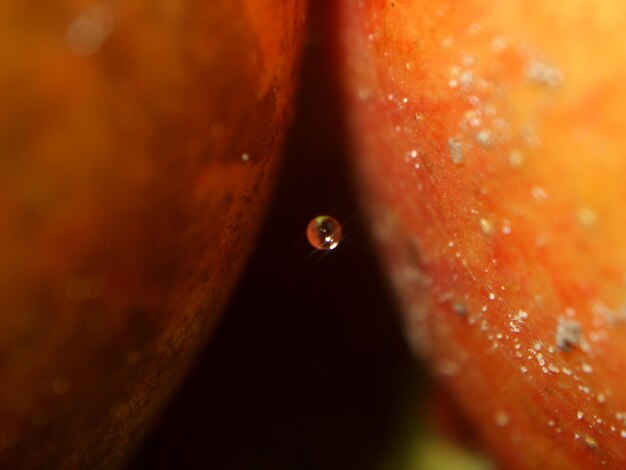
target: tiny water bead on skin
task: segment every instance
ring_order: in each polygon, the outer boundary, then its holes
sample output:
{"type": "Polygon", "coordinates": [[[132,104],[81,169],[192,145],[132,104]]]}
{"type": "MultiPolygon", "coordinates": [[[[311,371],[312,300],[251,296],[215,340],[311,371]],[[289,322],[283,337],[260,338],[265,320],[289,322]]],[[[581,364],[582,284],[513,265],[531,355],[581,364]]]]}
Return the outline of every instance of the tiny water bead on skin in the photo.
{"type": "Polygon", "coordinates": [[[339,244],[342,238],[342,228],[338,221],[333,217],[325,215],[317,216],[309,222],[306,233],[308,241],[315,249],[327,251],[335,249],[339,244]]]}

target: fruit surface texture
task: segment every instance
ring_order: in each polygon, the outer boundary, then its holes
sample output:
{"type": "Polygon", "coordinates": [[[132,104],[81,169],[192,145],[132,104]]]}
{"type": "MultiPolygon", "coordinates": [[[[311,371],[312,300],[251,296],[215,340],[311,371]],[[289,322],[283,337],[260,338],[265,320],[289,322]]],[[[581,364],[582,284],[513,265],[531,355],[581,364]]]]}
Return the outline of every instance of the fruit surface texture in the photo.
{"type": "Polygon", "coordinates": [[[626,95],[622,89],[626,74],[626,7],[622,2],[498,1],[347,0],[339,9],[344,85],[359,185],[372,228],[402,305],[410,341],[443,380],[503,468],[622,468],[626,463],[626,397],[623,370],[626,365],[626,210],[626,140],[623,129],[626,118],[626,95]]]}
{"type": "Polygon", "coordinates": [[[279,149],[289,120],[303,27],[305,1],[293,0],[87,2],[70,0],[32,4],[11,0],[0,5],[0,277],[0,465],[4,468],[92,468],[117,466],[139,438],[211,330],[253,241],[274,175],[279,149]]]}

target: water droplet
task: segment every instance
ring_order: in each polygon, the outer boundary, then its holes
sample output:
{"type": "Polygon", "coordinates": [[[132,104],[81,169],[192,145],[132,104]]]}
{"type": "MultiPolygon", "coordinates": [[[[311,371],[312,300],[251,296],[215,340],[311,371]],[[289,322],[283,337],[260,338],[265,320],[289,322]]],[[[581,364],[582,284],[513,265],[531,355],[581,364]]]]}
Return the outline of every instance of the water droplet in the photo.
{"type": "Polygon", "coordinates": [[[306,233],[309,243],[315,248],[319,250],[331,250],[337,247],[342,238],[342,228],[338,221],[333,217],[325,215],[317,216],[309,222],[306,233]]]}

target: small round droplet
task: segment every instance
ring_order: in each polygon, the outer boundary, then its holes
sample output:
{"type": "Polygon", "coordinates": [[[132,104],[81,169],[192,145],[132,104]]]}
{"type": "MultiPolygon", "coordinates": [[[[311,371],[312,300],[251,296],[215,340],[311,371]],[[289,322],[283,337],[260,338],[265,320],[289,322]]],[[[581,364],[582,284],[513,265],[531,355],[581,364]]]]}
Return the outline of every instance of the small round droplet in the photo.
{"type": "Polygon", "coordinates": [[[315,249],[328,251],[337,247],[341,240],[342,236],[342,228],[338,221],[333,217],[325,215],[321,215],[311,220],[307,227],[307,238],[309,242],[315,249]]]}

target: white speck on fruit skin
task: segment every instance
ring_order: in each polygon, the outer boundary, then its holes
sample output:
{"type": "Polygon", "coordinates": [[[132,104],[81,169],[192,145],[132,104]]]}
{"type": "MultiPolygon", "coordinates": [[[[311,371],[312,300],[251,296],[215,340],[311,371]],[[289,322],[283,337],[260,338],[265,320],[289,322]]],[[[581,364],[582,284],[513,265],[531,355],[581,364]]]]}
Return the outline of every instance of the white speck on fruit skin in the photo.
{"type": "Polygon", "coordinates": [[[448,146],[450,155],[452,162],[456,165],[461,165],[464,161],[462,145],[460,141],[457,137],[452,137],[448,139],[448,146]]]}
{"type": "MultiPolygon", "coordinates": [[[[510,328],[513,333],[520,333],[521,329],[521,326],[528,317],[528,313],[523,310],[519,310],[517,314],[511,317],[511,321],[509,323],[510,328]]],[[[517,344],[516,349],[518,345],[517,344]]]]}
{"type": "Polygon", "coordinates": [[[488,129],[483,129],[476,133],[474,137],[477,143],[483,147],[487,147],[491,146],[492,142],[492,131],[488,129]]]}
{"type": "Polygon", "coordinates": [[[482,120],[478,112],[474,110],[467,110],[464,114],[460,125],[462,129],[474,129],[479,128],[482,124],[482,120]]]}
{"type": "Polygon", "coordinates": [[[357,91],[357,97],[359,101],[363,101],[363,102],[367,101],[371,98],[373,93],[371,89],[362,88],[357,91]]]}
{"type": "Polygon", "coordinates": [[[115,12],[112,6],[107,2],[99,2],[85,8],[78,17],[66,30],[65,38],[71,51],[77,55],[82,56],[90,56],[98,52],[98,51],[112,32],[116,22],[115,12]]]}
{"type": "Polygon", "coordinates": [[[542,202],[546,201],[550,198],[549,197],[546,191],[542,188],[538,186],[535,186],[531,188],[531,195],[538,201],[542,202]]]}
{"type": "Polygon", "coordinates": [[[579,420],[583,420],[581,419],[585,416],[584,415],[582,411],[578,411],[577,414],[577,419],[579,420]]]}
{"type": "Polygon", "coordinates": [[[539,352],[536,356],[538,362],[541,367],[544,367],[545,365],[545,359],[544,359],[542,354],[540,353],[539,352]]]}
{"type": "Polygon", "coordinates": [[[491,48],[494,53],[499,53],[503,51],[507,48],[508,42],[506,38],[502,36],[498,36],[498,37],[493,38],[491,42],[491,48]]]}
{"type": "Polygon", "coordinates": [[[512,150],[509,154],[509,165],[513,168],[517,169],[519,168],[523,165],[524,161],[524,154],[519,150],[512,150]]]}
{"type": "Polygon", "coordinates": [[[581,207],[577,213],[577,217],[578,221],[582,227],[587,228],[593,227],[597,222],[597,215],[593,210],[588,207],[581,207]]]}
{"type": "Polygon", "coordinates": [[[479,23],[473,23],[469,26],[468,31],[469,33],[475,35],[481,32],[482,30],[482,25],[479,23]]]}
{"type": "Polygon", "coordinates": [[[527,312],[524,310],[518,310],[517,315],[512,319],[518,322],[522,322],[528,318],[528,312],[527,312]]]}
{"type": "Polygon", "coordinates": [[[440,373],[445,376],[455,376],[459,374],[461,367],[458,363],[448,360],[444,360],[438,364],[437,368],[440,373]]]}
{"type": "Polygon", "coordinates": [[[479,107],[481,103],[481,101],[479,97],[475,95],[473,95],[468,97],[468,101],[471,105],[475,107],[479,107]]]}
{"type": "Polygon", "coordinates": [[[584,373],[589,374],[590,374],[594,371],[593,370],[592,366],[586,363],[585,363],[581,365],[581,369],[584,373]]]}
{"type": "Polygon", "coordinates": [[[562,317],[560,317],[557,326],[555,334],[555,343],[558,348],[564,351],[568,351],[574,346],[580,345],[582,330],[580,323],[576,321],[562,317]]]}
{"type": "Polygon", "coordinates": [[[512,230],[509,220],[504,220],[503,223],[501,231],[502,231],[502,234],[507,235],[511,234],[512,230]]]}
{"type": "Polygon", "coordinates": [[[548,370],[553,373],[557,373],[557,375],[560,371],[557,367],[552,364],[549,364],[548,366],[548,370]]]}
{"type": "Polygon", "coordinates": [[[595,439],[589,435],[585,435],[583,439],[585,444],[588,447],[594,449],[597,447],[597,443],[595,439]]]}
{"type": "Polygon", "coordinates": [[[456,314],[460,316],[466,316],[468,312],[467,311],[467,307],[461,302],[455,302],[453,305],[453,309],[456,314]]]}
{"type": "Polygon", "coordinates": [[[525,145],[531,148],[535,148],[541,146],[541,141],[535,129],[530,125],[524,125],[521,130],[521,134],[525,145]]]}
{"type": "Polygon", "coordinates": [[[479,220],[479,224],[482,231],[485,235],[489,235],[492,233],[493,229],[491,222],[488,219],[482,218],[479,220]]]}
{"type": "Polygon", "coordinates": [[[501,410],[495,414],[495,422],[497,426],[503,427],[509,424],[509,417],[507,413],[501,410]]]}
{"type": "Polygon", "coordinates": [[[472,72],[468,70],[464,70],[466,71],[461,72],[458,79],[463,90],[469,90],[472,86],[474,82],[474,77],[472,72]]]}
{"type": "Polygon", "coordinates": [[[533,84],[543,86],[552,87],[552,88],[560,86],[563,82],[564,78],[562,72],[557,68],[538,60],[535,60],[528,63],[525,69],[525,76],[528,81],[533,84]]]}

